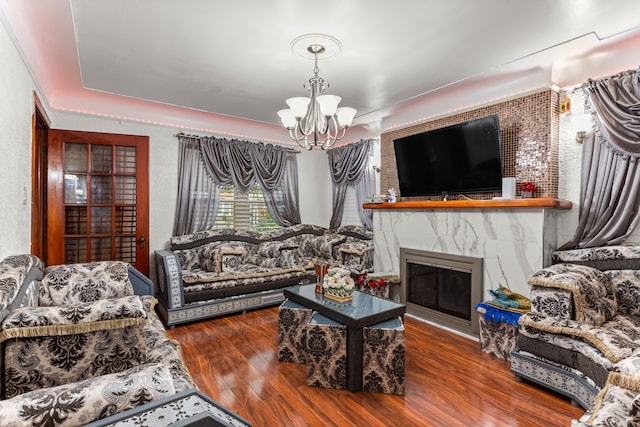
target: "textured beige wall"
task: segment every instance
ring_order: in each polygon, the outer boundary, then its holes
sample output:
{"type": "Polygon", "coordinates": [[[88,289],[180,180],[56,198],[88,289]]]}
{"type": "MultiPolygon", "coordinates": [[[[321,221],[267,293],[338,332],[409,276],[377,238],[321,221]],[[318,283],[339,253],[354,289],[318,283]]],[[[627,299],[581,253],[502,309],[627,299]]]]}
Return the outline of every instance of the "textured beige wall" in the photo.
{"type": "Polygon", "coordinates": [[[33,108],[33,93],[35,85],[4,26],[0,23],[0,151],[3,157],[0,166],[0,204],[1,208],[0,219],[0,259],[12,254],[30,253],[31,217],[31,127],[33,108]]]}

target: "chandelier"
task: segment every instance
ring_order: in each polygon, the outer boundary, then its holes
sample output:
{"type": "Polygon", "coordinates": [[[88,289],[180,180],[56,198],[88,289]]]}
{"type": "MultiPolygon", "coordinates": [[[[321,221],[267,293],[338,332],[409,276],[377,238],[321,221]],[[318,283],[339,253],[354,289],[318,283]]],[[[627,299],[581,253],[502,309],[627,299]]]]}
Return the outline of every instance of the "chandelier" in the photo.
{"type": "MultiPolygon", "coordinates": [[[[355,109],[347,107],[338,107],[342,97],[322,93],[329,87],[329,83],[319,76],[318,57],[326,53],[328,49],[320,42],[328,42],[333,44],[332,48],[340,50],[341,44],[337,39],[324,35],[313,34],[299,37],[292,42],[291,46],[295,53],[296,45],[309,39],[314,41],[306,47],[306,53],[312,55],[314,62],[313,76],[302,86],[309,91],[309,97],[295,97],[285,100],[289,108],[278,111],[282,124],[289,132],[290,138],[297,142],[299,146],[310,150],[315,147],[319,147],[324,150],[333,146],[335,142],[343,138],[356,113],[355,109]]],[[[330,50],[331,55],[336,54],[330,50]]]]}

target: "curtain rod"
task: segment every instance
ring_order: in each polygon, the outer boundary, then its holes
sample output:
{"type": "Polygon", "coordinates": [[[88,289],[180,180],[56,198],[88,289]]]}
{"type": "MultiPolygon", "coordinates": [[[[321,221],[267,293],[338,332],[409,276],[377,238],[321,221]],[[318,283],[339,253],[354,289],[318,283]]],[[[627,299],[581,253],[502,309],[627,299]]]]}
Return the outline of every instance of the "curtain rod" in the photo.
{"type": "MultiPolygon", "coordinates": [[[[201,137],[203,136],[192,134],[188,134],[183,132],[179,132],[174,135],[176,137],[184,136],[199,139],[203,138],[201,137]]],[[[277,144],[273,144],[271,145],[276,145],[284,150],[296,153],[300,153],[301,151],[294,148],[291,148],[277,144]]],[[[263,143],[264,145],[264,142],[256,140],[254,141],[248,141],[246,142],[257,143],[263,143]]],[[[240,139],[236,139],[236,140],[241,141],[240,139]]],[[[227,139],[225,138],[219,138],[222,139],[227,139]]],[[[217,138],[219,137],[214,137],[217,138]]]]}

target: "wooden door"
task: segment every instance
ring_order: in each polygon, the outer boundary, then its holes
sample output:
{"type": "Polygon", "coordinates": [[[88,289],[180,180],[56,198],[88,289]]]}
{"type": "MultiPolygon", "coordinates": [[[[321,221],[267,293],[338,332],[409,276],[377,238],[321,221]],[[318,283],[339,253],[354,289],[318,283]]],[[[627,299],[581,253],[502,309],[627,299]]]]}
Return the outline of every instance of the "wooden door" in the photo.
{"type": "Polygon", "coordinates": [[[148,276],[148,248],[148,137],[50,129],[48,135],[47,228],[47,264],[76,263],[109,260],[119,260],[129,262],[144,274],[148,276]]]}

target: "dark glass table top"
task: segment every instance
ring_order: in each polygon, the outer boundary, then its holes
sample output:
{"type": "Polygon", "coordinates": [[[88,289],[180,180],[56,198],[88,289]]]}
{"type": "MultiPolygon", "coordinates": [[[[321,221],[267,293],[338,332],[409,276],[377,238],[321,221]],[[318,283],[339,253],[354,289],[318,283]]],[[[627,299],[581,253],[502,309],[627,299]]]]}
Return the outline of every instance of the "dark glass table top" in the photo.
{"type": "Polygon", "coordinates": [[[382,317],[387,318],[404,314],[406,310],[406,306],[389,300],[358,291],[354,292],[352,300],[347,302],[339,302],[331,299],[322,294],[315,292],[315,284],[298,285],[284,289],[284,295],[292,300],[322,313],[335,320],[348,324],[368,324],[382,317]]]}

